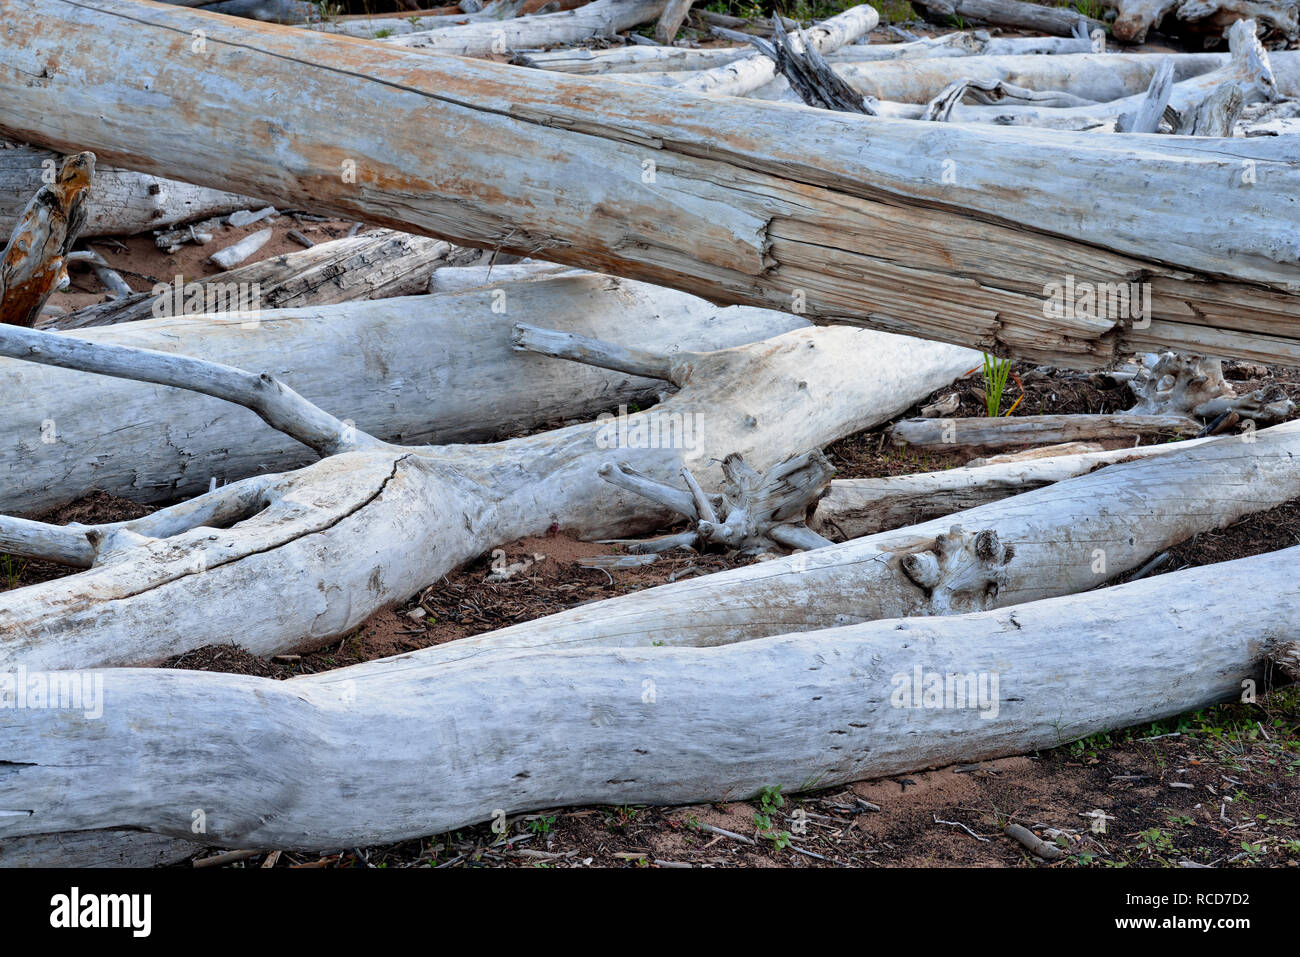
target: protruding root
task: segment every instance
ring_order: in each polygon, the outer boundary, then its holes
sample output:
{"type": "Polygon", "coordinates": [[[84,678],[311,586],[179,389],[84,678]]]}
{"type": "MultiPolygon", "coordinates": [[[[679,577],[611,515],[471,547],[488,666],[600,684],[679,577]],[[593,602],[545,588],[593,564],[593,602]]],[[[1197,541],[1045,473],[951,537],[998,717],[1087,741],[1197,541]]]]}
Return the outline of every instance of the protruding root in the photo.
{"type": "Polygon", "coordinates": [[[835,469],[821,452],[816,450],[786,459],[761,474],[746,464],[738,453],[727,456],[722,465],[725,481],[721,495],[705,493],[688,469],[681,469],[686,491],[646,479],[626,465],[603,465],[597,474],[614,484],[648,497],[695,523],[695,529],[649,540],[620,542],[635,552],[656,552],[678,547],[696,547],[712,543],[746,553],[762,553],[776,550],[813,549],[832,543],[805,525],[809,510],[826,491],[835,469]]]}
{"type": "Polygon", "coordinates": [[[1228,412],[1235,412],[1243,419],[1253,419],[1260,425],[1271,425],[1283,420],[1294,411],[1295,405],[1279,387],[1260,389],[1246,395],[1238,395],[1222,374],[1221,361],[1215,358],[1166,352],[1159,357],[1147,376],[1135,379],[1131,385],[1139,400],[1129,412],[1141,414],[1177,414],[1193,416],[1205,420],[1214,419],[1228,412]]]}
{"type": "Polygon", "coordinates": [[[1006,566],[1014,556],[1014,549],[1002,543],[994,530],[988,529],[973,533],[965,531],[960,525],[953,525],[949,532],[938,535],[929,549],[903,555],[899,565],[906,576],[926,592],[933,614],[942,615],[983,610],[992,606],[992,602],[1006,582],[1006,566]]]}

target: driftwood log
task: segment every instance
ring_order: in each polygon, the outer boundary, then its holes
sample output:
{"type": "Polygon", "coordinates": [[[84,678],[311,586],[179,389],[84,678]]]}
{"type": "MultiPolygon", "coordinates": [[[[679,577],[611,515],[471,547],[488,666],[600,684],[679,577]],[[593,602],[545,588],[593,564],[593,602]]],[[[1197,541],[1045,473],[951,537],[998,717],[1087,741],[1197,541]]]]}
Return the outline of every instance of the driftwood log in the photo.
{"type": "MultiPolygon", "coordinates": [[[[215,362],[268,370],[329,411],[384,439],[408,443],[480,441],[539,427],[556,418],[587,418],[625,403],[647,405],[665,388],[658,380],[517,353],[512,342],[513,325],[521,318],[543,317],[565,331],[657,349],[713,350],[758,341],[807,325],[799,317],[747,307],[720,308],[683,293],[584,272],[561,278],[496,283],[484,291],[285,310],[264,309],[253,318],[187,316],[148,320],[78,333],[92,342],[192,355],[215,362]]],[[[95,489],[143,502],[159,502],[206,491],[211,481],[230,482],[263,471],[295,468],[314,461],[308,449],[261,424],[246,409],[187,391],[97,376],[10,359],[0,359],[0,386],[6,394],[31,397],[13,408],[0,444],[0,513],[33,514],[73,500],[95,489]]]]}
{"type": "Polygon", "coordinates": [[[151,353],[11,327],[0,331],[0,351],[41,363],[194,389],[250,408],[273,427],[327,457],[298,472],[247,479],[130,523],[87,529],[0,518],[0,542],[6,552],[94,568],[65,578],[0,594],[0,659],[80,667],[151,662],[223,639],[235,625],[259,649],[313,646],[353,628],[375,610],[399,601],[491,547],[557,528],[595,539],[656,527],[666,515],[663,507],[604,482],[599,467],[615,456],[660,483],[688,468],[709,485],[718,483],[716,458],[736,452],[760,472],[783,460],[787,446],[813,448],[886,420],[970,367],[970,350],[868,331],[841,328],[798,330],[768,341],[710,353],[633,351],[594,340],[516,327],[516,343],[588,364],[665,380],[681,390],[649,410],[485,446],[389,446],[311,404],[274,378],[165,353],[151,353]]]}
{"type": "MultiPolygon", "coordinates": [[[[181,223],[220,215],[262,204],[252,198],[99,164],[96,168],[93,187],[86,203],[84,224],[79,234],[84,238],[111,235],[132,235],[181,223]]],[[[0,223],[6,229],[14,222],[43,183],[43,177],[56,168],[63,158],[51,151],[22,146],[0,149],[0,223]]]]}
{"type": "Polygon", "coordinates": [[[893,444],[926,447],[977,448],[1043,444],[1103,439],[1128,439],[1183,437],[1195,435],[1203,428],[1202,423],[1181,414],[1152,414],[1115,413],[1105,414],[1028,415],[1011,417],[915,418],[900,420],[889,429],[893,444]]]}
{"type": "Polygon", "coordinates": [[[479,650],[473,654],[409,655],[284,682],[242,676],[157,670],[21,674],[41,688],[68,688],[61,707],[16,709],[1,726],[0,838],[124,826],[192,840],[199,820],[205,844],[232,848],[328,849],[390,842],[449,831],[507,813],[571,805],[695,803],[741,798],[778,784],[788,792],[1058,746],[1093,733],[1147,722],[1241,696],[1245,681],[1266,686],[1269,659],[1295,655],[1294,636],[1278,626],[1300,612],[1300,587],[1291,573],[1300,547],[1086,593],[969,615],[875,622],[709,648],[639,646],[617,649],[479,650]],[[1277,588],[1250,591],[1242,583],[1276,581],[1277,588]]]}
{"type": "Polygon", "coordinates": [[[258,310],[281,309],[414,295],[425,291],[431,278],[453,248],[444,242],[382,229],[356,236],[317,244],[311,248],[267,259],[204,279],[172,284],[83,308],[63,316],[38,320],[36,328],[69,330],[137,321],[149,318],[227,312],[254,304],[258,310]]]}
{"type": "Polygon", "coordinates": [[[97,0],[73,6],[46,0],[13,0],[8,23],[16,41],[0,49],[0,123],[50,147],[93,147],[111,161],[260,195],[284,208],[311,205],[383,225],[438,235],[451,241],[599,269],[693,291],[713,299],[799,311],[813,320],[851,321],[1074,367],[1096,367],[1125,352],[1167,349],[1300,364],[1300,336],[1293,321],[1297,242],[1285,199],[1300,190],[1300,162],[1277,136],[1235,142],[1231,155],[1195,138],[1072,136],[1029,129],[920,124],[657,91],[650,111],[643,91],[629,85],[476,61],[466,62],[315,33],[228,20],[174,7],[152,7],[148,24],[126,18],[139,5],[97,0]],[[1153,294],[1150,321],[1107,315],[1045,317],[1043,290],[1072,276],[1080,284],[1123,284],[1140,275],[1153,294]],[[203,129],[223,129],[202,151],[190,149],[184,119],[199,90],[231,91],[203,115],[203,129]],[[193,29],[206,29],[207,53],[177,64],[159,51],[193,29]],[[286,102],[275,90],[309,84],[314,96],[286,102]],[[148,73],[155,106],[139,108],[137,87],[148,73]],[[1019,166],[1015,195],[1005,194],[1005,170],[1013,156],[1019,166]],[[160,108],[178,119],[162,138],[155,119],[160,108]],[[324,113],[338,118],[326,132],[312,118],[324,113]],[[241,80],[252,72],[268,79],[251,89],[241,80]],[[273,117],[282,133],[270,133],[256,119],[273,117]],[[25,79],[45,71],[50,80],[32,88],[25,79]],[[906,247],[906,263],[882,252],[906,247]],[[371,107],[351,122],[359,101],[371,107]]]}

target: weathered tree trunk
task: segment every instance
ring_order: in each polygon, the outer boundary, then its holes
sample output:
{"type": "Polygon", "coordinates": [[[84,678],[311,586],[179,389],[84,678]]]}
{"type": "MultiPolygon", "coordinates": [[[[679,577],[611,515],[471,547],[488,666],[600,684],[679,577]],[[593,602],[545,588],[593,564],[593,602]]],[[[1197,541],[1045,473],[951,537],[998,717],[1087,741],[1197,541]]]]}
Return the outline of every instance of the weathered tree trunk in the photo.
{"type": "Polygon", "coordinates": [[[1212,440],[1208,438],[1114,450],[1032,458],[887,477],[835,480],[819,503],[810,524],[818,533],[846,540],[936,519],[1091,472],[1099,467],[1175,452],[1212,440]]]}
{"type": "MultiPolygon", "coordinates": [[[[1182,82],[1228,66],[1228,53],[1204,53],[1163,56],[1112,53],[1108,54],[1070,54],[1059,56],[972,56],[864,63],[834,62],[837,73],[862,94],[889,101],[923,103],[933,99],[952,83],[964,79],[1002,82],[1029,89],[1067,93],[1103,103],[1145,92],[1162,60],[1167,59],[1174,65],[1174,82],[1182,82]]],[[[1300,52],[1270,53],[1270,60],[1279,89],[1285,96],[1300,93],[1300,52]]]]}
{"type": "Polygon", "coordinates": [[[660,16],[655,29],[655,40],[661,44],[667,45],[673,42],[694,1],[695,0],[669,0],[660,16]]]}
{"type": "Polygon", "coordinates": [[[1103,22],[1089,18],[1072,9],[1052,7],[1015,0],[918,0],[917,5],[936,22],[946,22],[946,18],[956,16],[973,19],[994,25],[1042,32],[1065,37],[1073,36],[1081,25],[1089,31],[1100,30],[1104,33],[1107,25],[1103,22]]]}
{"type": "Polygon", "coordinates": [[[0,255],[0,323],[31,327],[48,298],[66,277],[66,265],[85,219],[85,208],[95,168],[95,156],[84,152],[66,158],[48,184],[42,185],[28,201],[0,255]]]}
{"type": "Polygon", "coordinates": [[[669,0],[596,0],[572,10],[501,20],[489,19],[465,24],[401,34],[380,39],[382,43],[468,57],[477,57],[510,52],[518,48],[540,48],[577,42],[599,35],[610,35],[656,20],[669,0]]]}
{"type": "MultiPolygon", "coordinates": [[[[777,75],[772,60],[758,52],[749,56],[684,77],[676,83],[677,88],[684,91],[722,96],[741,96],[765,86],[777,75]]],[[[854,41],[865,35],[879,23],[879,13],[870,5],[858,5],[828,19],[805,31],[800,31],[796,42],[801,50],[804,43],[821,53],[828,53],[854,41]]]]}
{"type": "Polygon", "coordinates": [[[0,806],[27,811],[0,816],[0,837],[130,826],[177,838],[194,838],[195,809],[201,809],[205,842],[231,848],[329,849],[398,841],[468,826],[498,814],[584,804],[696,803],[741,798],[778,784],[789,792],[1058,746],[1096,732],[1136,725],[1241,696],[1245,681],[1265,686],[1268,660],[1295,654],[1294,637],[1278,625],[1300,614],[1300,587],[1292,573],[1300,547],[1078,595],[955,617],[881,621],[712,648],[506,649],[451,656],[420,653],[284,682],[211,673],[128,670],[34,676],[36,681],[79,689],[89,676],[92,693],[63,707],[15,709],[0,727],[0,806]],[[1272,590],[1251,589],[1258,580],[1278,583],[1272,590]]]}
{"type": "Polygon", "coordinates": [[[927,447],[971,448],[1045,444],[1096,439],[1125,439],[1195,435],[1202,427],[1201,423],[1182,414],[1148,414],[1115,413],[1092,415],[1032,415],[1011,417],[917,418],[900,420],[890,428],[890,437],[894,444],[927,447]]]}
{"type": "MultiPolygon", "coordinates": [[[[751,308],[720,308],[686,294],[590,273],[536,281],[504,282],[476,292],[278,311],[265,309],[255,318],[185,317],[149,320],[78,333],[90,341],[192,355],[225,364],[269,369],[328,410],[385,439],[410,443],[477,441],[541,426],[560,417],[586,418],[624,403],[648,403],[665,387],[659,381],[516,353],[511,328],[521,318],[542,318],[570,332],[657,349],[711,350],[759,341],[805,325],[799,317],[751,308]]],[[[158,502],[206,491],[212,478],[227,482],[260,472],[300,467],[314,460],[305,448],[258,423],[246,410],[194,393],[0,358],[0,390],[29,399],[12,407],[0,447],[0,512],[28,514],[54,507],[97,489],[143,502],[158,502]]]]}
{"type": "MultiPolygon", "coordinates": [[[[96,167],[94,186],[86,204],[86,220],[80,234],[84,238],[109,235],[132,235],[189,221],[220,215],[261,204],[253,198],[102,165],[96,167]]],[[[43,183],[42,176],[61,162],[61,156],[49,151],[23,145],[0,150],[0,224],[13,223],[43,183]]]]}
{"type": "Polygon", "coordinates": [[[628,84],[459,60],[245,21],[237,23],[173,7],[152,7],[148,24],[122,17],[139,6],[118,0],[92,0],[74,7],[45,0],[12,0],[8,24],[14,40],[0,50],[0,122],[50,146],[84,145],[117,162],[258,194],[284,208],[310,206],[476,246],[599,269],[705,294],[713,300],[803,309],[814,320],[852,321],[1073,367],[1095,367],[1125,352],[1166,348],[1300,365],[1300,336],[1293,320],[1299,245],[1287,204],[1300,190],[1300,166],[1289,146],[1267,136],[1235,143],[1231,155],[1197,139],[1051,135],[1035,130],[907,123],[658,90],[652,103],[628,84]],[[1153,293],[1150,325],[1116,317],[1046,318],[1043,289],[1070,276],[1080,283],[1117,284],[1141,275],[1153,293]],[[206,29],[207,54],[172,58],[166,44],[196,28],[206,29]],[[185,119],[200,90],[230,91],[203,111],[202,130],[185,119]],[[1007,163],[1018,164],[1014,196],[1005,190],[1007,163]],[[151,75],[151,106],[139,106],[144,76],[151,75]],[[285,100],[280,90],[305,86],[313,95],[285,100]],[[163,136],[156,121],[160,109],[175,118],[163,136]],[[242,79],[252,73],[266,80],[250,88],[242,79]],[[49,83],[27,85],[45,70],[49,83]]]}
{"type": "MultiPolygon", "coordinates": [[[[277,407],[258,415],[303,443],[332,454],[314,465],[289,475],[251,479],[122,526],[71,529],[0,519],[6,551],[96,566],[88,572],[0,594],[0,659],[49,667],[58,659],[79,667],[154,661],[227,638],[234,623],[258,648],[316,646],[498,544],[545,532],[551,525],[595,539],[655,526],[665,517],[663,508],[604,482],[598,469],[615,455],[661,483],[687,468],[712,485],[720,471],[713,461],[734,452],[761,471],[784,459],[787,447],[814,448],[885,420],[969,367],[970,351],[858,329],[801,329],[761,343],[710,353],[645,353],[591,340],[576,353],[597,365],[670,380],[682,390],[647,411],[490,445],[386,447],[293,395],[293,417],[277,407]],[[239,523],[221,532],[201,526],[239,523]]],[[[95,360],[76,368],[101,368],[97,350],[69,338],[14,329],[0,339],[7,353],[31,355],[27,342],[42,342],[34,361],[61,362],[52,339],[95,360]]],[[[109,350],[114,375],[131,377],[132,354],[109,350]]],[[[208,389],[209,372],[188,372],[204,392],[230,398],[231,388],[208,389]]],[[[228,367],[221,376],[238,383],[260,380],[228,367]]],[[[154,364],[177,358],[148,353],[154,364]]]]}
{"type": "Polygon", "coordinates": [[[313,247],[236,268],[212,277],[182,285],[179,297],[174,284],[160,294],[153,290],[82,308],[65,316],[37,321],[37,329],[70,330],[162,317],[235,311],[233,307],[207,306],[207,302],[224,303],[257,286],[257,309],[283,309],[413,295],[426,291],[431,277],[453,248],[445,242],[383,230],[374,232],[318,244],[313,247]]]}
{"type": "Polygon", "coordinates": [[[909,42],[893,44],[851,44],[829,54],[826,58],[833,63],[852,62],[873,62],[906,59],[928,59],[950,57],[985,56],[1085,54],[1094,51],[1093,42],[1087,34],[1064,37],[994,37],[983,31],[948,34],[909,42]]]}

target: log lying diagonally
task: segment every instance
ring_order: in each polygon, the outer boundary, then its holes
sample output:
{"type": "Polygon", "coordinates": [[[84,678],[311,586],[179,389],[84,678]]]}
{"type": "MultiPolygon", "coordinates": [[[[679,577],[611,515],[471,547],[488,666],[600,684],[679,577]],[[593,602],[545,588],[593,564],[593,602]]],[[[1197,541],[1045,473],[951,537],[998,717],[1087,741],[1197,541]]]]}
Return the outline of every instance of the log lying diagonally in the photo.
{"type": "MultiPolygon", "coordinates": [[[[228,365],[268,369],[331,412],[384,439],[406,443],[480,441],[539,427],[556,418],[586,418],[626,403],[648,404],[665,388],[660,381],[520,354],[512,348],[512,327],[518,320],[553,323],[566,331],[656,349],[713,350],[762,340],[807,325],[795,316],[747,307],[721,308],[682,293],[600,275],[583,273],[534,281],[496,282],[487,290],[335,306],[261,311],[256,319],[191,316],[149,320],[78,333],[90,341],[187,354],[228,365]]],[[[9,359],[0,359],[0,390],[31,398],[12,408],[0,444],[0,513],[30,514],[61,505],[96,489],[148,503],[205,492],[213,478],[228,482],[262,471],[296,468],[314,460],[306,448],[263,426],[247,410],[190,392],[101,377],[9,359]]]]}
{"type": "Polygon", "coordinates": [[[221,307],[240,297],[241,290],[250,293],[249,298],[261,309],[282,309],[403,296],[424,292],[432,275],[453,249],[445,242],[383,229],[351,237],[343,238],[240,267],[203,280],[166,284],[167,292],[141,292],[76,310],[68,315],[44,318],[36,323],[37,328],[56,330],[81,329],[159,317],[232,311],[221,307]]]}
{"type": "Polygon", "coordinates": [[[1135,725],[1240,696],[1245,681],[1266,685],[1270,659],[1300,659],[1288,623],[1300,612],[1300,585],[1291,573],[1300,547],[1078,595],[955,617],[881,621],[710,648],[665,648],[502,650],[459,656],[406,656],[285,682],[211,673],[128,670],[20,675],[30,683],[90,692],[58,708],[14,709],[0,727],[0,837],[122,826],[188,839],[200,811],[208,843],[223,847],[320,849],[398,841],[468,826],[498,813],[587,804],[692,803],[743,797],[775,784],[791,791],[1058,746],[1100,730],[1135,725]],[[939,707],[922,697],[936,674],[940,684],[939,707]],[[1277,588],[1252,594],[1243,582],[1277,581],[1277,588]]]}
{"type": "MultiPolygon", "coordinates": [[[[667,646],[704,646],[877,619],[981,610],[1088,590],[1146,562],[1152,555],[1199,532],[1227,525],[1300,496],[1300,481],[1293,464],[1300,451],[1300,422],[1292,422],[1243,437],[1226,437],[1172,444],[1165,454],[1123,462],[1041,488],[917,525],[583,606],[538,620],[419,652],[418,656],[471,655],[484,648],[621,647],[658,643],[667,646]],[[980,533],[994,533],[1005,563],[971,562],[980,533]],[[935,565],[947,565],[952,576],[938,587],[922,588],[911,576],[935,565]],[[1245,487],[1250,495],[1224,496],[1223,489],[1245,487]],[[1135,512],[1146,516],[1141,524],[1132,522],[1135,512]],[[952,535],[954,522],[965,531],[952,535]]],[[[835,516],[835,493],[822,504],[835,516]]]]}
{"type": "MultiPolygon", "coordinates": [[[[227,214],[237,210],[262,205],[252,198],[99,164],[96,169],[94,183],[86,205],[86,220],[80,234],[83,238],[110,235],[131,235],[192,220],[227,214]]],[[[17,218],[44,181],[42,177],[57,167],[62,157],[50,151],[23,146],[0,150],[0,223],[6,228],[17,218]]]]}
{"type": "Polygon", "coordinates": [[[412,50],[156,6],[141,23],[138,4],[114,0],[12,0],[7,27],[15,41],[0,49],[0,123],[50,146],[84,145],[115,162],[257,194],[283,208],[308,205],[457,242],[595,268],[736,302],[788,309],[797,300],[813,320],[851,321],[1081,368],[1109,362],[1123,351],[1169,349],[1300,364],[1300,338],[1293,319],[1299,242],[1286,204],[1300,189],[1295,150],[1275,136],[1242,140],[1228,155],[1212,144],[1174,137],[1069,135],[1018,128],[981,129],[894,121],[659,90],[652,100],[630,84],[422,54],[412,50]],[[1044,288],[1069,276],[1087,283],[1148,282],[1153,293],[1150,325],[1112,316],[1044,317],[1044,288]],[[201,89],[231,92],[196,119],[189,108],[201,89]],[[206,29],[207,54],[194,57],[186,44],[193,28],[206,29]],[[139,85],[148,73],[153,106],[139,108],[139,85]],[[176,118],[165,137],[156,126],[160,108],[176,118]],[[287,102],[276,91],[290,86],[307,92],[287,102]],[[251,89],[241,80],[252,72],[268,79],[251,89]],[[1005,171],[1015,162],[1016,186],[1008,192],[1005,171]],[[45,72],[49,81],[32,88],[26,81],[45,72]]]}
{"type": "MultiPolygon", "coordinates": [[[[716,450],[738,453],[760,471],[780,461],[788,444],[810,449],[883,421],[969,368],[973,354],[965,349],[864,330],[802,329],[766,341],[712,353],[649,353],[590,340],[580,344],[587,361],[625,372],[668,379],[681,390],[653,408],[614,423],[598,421],[485,446],[388,447],[315,408],[294,404],[303,423],[285,431],[315,448],[356,448],[287,475],[249,479],[123,526],[72,529],[0,518],[4,551],[96,566],[80,574],[0,594],[0,661],[75,662],[77,667],[150,662],[227,638],[235,627],[266,647],[305,647],[345,633],[378,609],[399,601],[494,546],[557,527],[595,538],[657,527],[665,510],[603,481],[597,469],[613,453],[660,482],[688,468],[712,485],[717,482],[716,450]],[[89,541],[94,555],[72,553],[81,541],[89,541]]],[[[109,355],[111,375],[130,377],[130,351],[28,330],[0,331],[0,348],[42,362],[59,361],[80,369],[105,369],[101,353],[109,355]]],[[[215,381],[250,382],[250,374],[222,368],[215,381]]],[[[193,373],[197,390],[213,377],[201,368],[193,373]]],[[[140,353],[153,366],[177,357],[140,353]]]]}

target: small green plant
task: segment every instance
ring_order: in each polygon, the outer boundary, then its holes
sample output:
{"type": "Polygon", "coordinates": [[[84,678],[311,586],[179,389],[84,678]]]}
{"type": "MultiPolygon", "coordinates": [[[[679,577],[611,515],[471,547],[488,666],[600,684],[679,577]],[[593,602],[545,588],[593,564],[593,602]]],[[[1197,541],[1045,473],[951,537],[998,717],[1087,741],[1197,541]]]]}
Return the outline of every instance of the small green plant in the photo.
{"type": "Polygon", "coordinates": [[[389,28],[385,28],[375,31],[374,38],[377,39],[383,39],[393,35],[393,30],[389,28]]]}
{"type": "Polygon", "coordinates": [[[557,819],[557,815],[539,816],[529,822],[529,828],[532,833],[537,834],[545,835],[550,833],[557,819]]]}
{"type": "Polygon", "coordinates": [[[1011,359],[999,359],[986,353],[983,358],[985,402],[988,417],[997,417],[1000,413],[1002,397],[1008,377],[1010,373],[1011,359]]]}
{"type": "Polygon", "coordinates": [[[760,837],[771,841],[775,850],[780,851],[790,846],[791,836],[789,832],[775,829],[772,824],[772,815],[785,804],[784,798],[781,793],[781,785],[765,787],[759,794],[759,809],[753,817],[760,837]]]}
{"type": "Polygon", "coordinates": [[[4,553],[0,555],[0,576],[6,584],[7,588],[12,589],[16,587],[26,567],[26,562],[18,559],[12,555],[4,553]]]}

